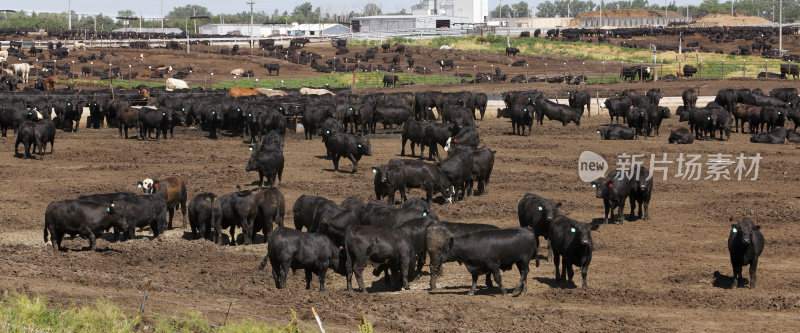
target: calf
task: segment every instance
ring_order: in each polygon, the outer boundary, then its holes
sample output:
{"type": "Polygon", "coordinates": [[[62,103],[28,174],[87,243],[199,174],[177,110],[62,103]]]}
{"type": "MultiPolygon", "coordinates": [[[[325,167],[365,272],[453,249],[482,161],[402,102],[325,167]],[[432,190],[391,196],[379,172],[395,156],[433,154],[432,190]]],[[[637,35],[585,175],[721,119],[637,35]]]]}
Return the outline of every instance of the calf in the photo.
{"type": "Polygon", "coordinates": [[[601,140],[632,140],[635,138],[635,134],[633,130],[625,126],[616,124],[612,124],[597,130],[597,133],[601,135],[601,140]]]}
{"type": "Polygon", "coordinates": [[[362,156],[372,156],[371,147],[369,140],[351,134],[341,133],[336,133],[331,135],[326,144],[326,145],[331,153],[331,158],[333,162],[335,171],[338,171],[339,161],[341,157],[346,157],[352,162],[353,166],[351,173],[356,173],[357,169],[358,163],[362,156]]]}
{"type": "Polygon", "coordinates": [[[369,262],[375,265],[387,264],[392,272],[392,276],[395,280],[394,286],[398,287],[398,276],[402,282],[402,288],[409,289],[409,282],[416,278],[414,269],[415,259],[414,248],[410,240],[403,233],[392,232],[382,228],[371,226],[351,226],[346,233],[344,247],[346,253],[347,291],[352,290],[352,276],[354,272],[360,290],[366,293],[363,280],[363,271],[369,262]]]}
{"type": "Polygon", "coordinates": [[[671,144],[690,144],[694,142],[694,137],[688,129],[684,128],[678,128],[680,129],[673,130],[670,134],[668,141],[671,144]]]}
{"type": "Polygon", "coordinates": [[[82,237],[89,239],[89,243],[90,247],[93,251],[97,251],[96,242],[96,237],[112,227],[123,230],[128,228],[114,213],[115,208],[113,204],[100,203],[78,200],[66,200],[52,202],[47,206],[45,214],[45,223],[43,232],[44,238],[44,243],[48,243],[48,231],[54,252],[61,250],[61,242],[65,234],[75,235],[78,234],[82,237]]]}
{"type": "Polygon", "coordinates": [[[263,270],[269,260],[272,270],[272,275],[277,289],[284,289],[289,269],[295,270],[303,269],[305,273],[306,289],[311,289],[312,272],[319,277],[319,291],[323,292],[327,270],[331,268],[338,273],[343,273],[340,264],[344,262],[339,254],[345,254],[329,239],[323,235],[311,233],[305,233],[288,228],[278,227],[269,238],[267,254],[261,263],[258,269],[263,270]]]}
{"type": "Polygon", "coordinates": [[[215,194],[211,193],[202,193],[197,195],[190,201],[188,210],[190,226],[193,240],[202,237],[209,240],[213,240],[215,243],[219,244],[221,233],[219,226],[222,223],[218,220],[222,218],[220,202],[215,194]]]}
{"type": "MultiPolygon", "coordinates": [[[[153,238],[158,238],[166,230],[167,224],[167,204],[163,197],[155,195],[136,195],[122,197],[112,202],[115,209],[113,213],[118,215],[121,220],[121,224],[125,225],[129,228],[127,234],[123,234],[123,238],[133,238],[135,235],[135,229],[149,226],[153,234],[153,238]]],[[[117,239],[118,235],[116,227],[114,233],[114,238],[117,239]]]]}
{"type": "MultiPolygon", "coordinates": [[[[558,208],[561,206],[561,202],[556,203],[554,200],[544,198],[538,195],[530,193],[526,193],[518,204],[518,218],[521,227],[528,227],[532,229],[537,239],[541,236],[545,239],[549,239],[550,226],[556,216],[559,216],[558,208]]],[[[539,262],[537,257],[536,265],[538,268],[539,262]]]]}
{"type": "Polygon", "coordinates": [[[251,154],[245,169],[248,172],[253,171],[257,171],[259,175],[258,186],[262,189],[264,182],[263,180],[266,175],[267,181],[267,186],[272,187],[276,187],[276,175],[279,183],[281,181],[284,164],[284,157],[283,152],[279,143],[270,142],[266,145],[262,145],[250,146],[251,154]]]}
{"type": "Polygon", "coordinates": [[[169,216],[169,224],[168,228],[172,229],[172,223],[175,209],[180,207],[182,215],[182,227],[185,228],[186,224],[186,208],[187,192],[184,179],[178,175],[173,175],[160,179],[154,180],[148,177],[142,181],[138,182],[138,187],[142,190],[144,194],[155,194],[164,198],[168,206],[169,216]]]}
{"type": "Polygon", "coordinates": [[[533,113],[533,109],[529,106],[515,105],[510,110],[510,115],[512,127],[512,135],[525,135],[525,127],[528,126],[528,135],[532,134],[533,113]]]}
{"type": "Polygon", "coordinates": [[[501,294],[505,296],[506,292],[501,279],[500,270],[510,270],[515,264],[520,272],[520,283],[514,291],[515,297],[527,289],[527,277],[529,270],[529,262],[536,257],[538,245],[536,235],[529,228],[509,228],[509,229],[477,231],[458,236],[450,237],[448,246],[441,252],[440,261],[454,260],[463,263],[472,276],[472,286],[467,295],[474,295],[479,275],[491,273],[501,290],[501,294]]]}
{"type": "Polygon", "coordinates": [[[253,229],[255,219],[258,213],[257,197],[250,191],[245,190],[223,195],[218,198],[221,211],[221,218],[218,226],[221,234],[221,229],[230,228],[230,245],[236,245],[235,230],[237,226],[242,228],[244,239],[243,244],[248,245],[252,243],[253,229]]]}
{"type": "Polygon", "coordinates": [[[754,289],[756,285],[756,272],[759,255],[763,252],[764,244],[764,238],[760,231],[760,226],[756,225],[748,219],[744,219],[742,222],[731,225],[732,228],[728,240],[728,248],[733,269],[733,277],[732,288],[737,288],[742,277],[742,267],[749,265],[750,283],[750,288],[754,289]]]}
{"type": "Polygon", "coordinates": [[[625,202],[630,196],[636,183],[632,175],[626,174],[620,170],[616,170],[605,177],[601,177],[590,183],[596,192],[596,197],[603,199],[605,212],[604,217],[604,224],[608,223],[609,212],[611,212],[611,218],[614,219],[613,209],[618,208],[618,220],[620,224],[624,223],[624,218],[623,213],[625,202]]]}
{"type": "Polygon", "coordinates": [[[572,266],[576,266],[581,267],[582,287],[587,289],[587,274],[589,265],[591,261],[593,249],[593,242],[591,236],[591,230],[596,230],[600,225],[591,225],[587,223],[578,222],[565,216],[561,215],[556,218],[551,225],[549,241],[553,252],[556,280],[563,281],[567,278],[572,281],[574,274],[572,266]],[[561,261],[562,268],[559,273],[559,261],[561,261]]]}

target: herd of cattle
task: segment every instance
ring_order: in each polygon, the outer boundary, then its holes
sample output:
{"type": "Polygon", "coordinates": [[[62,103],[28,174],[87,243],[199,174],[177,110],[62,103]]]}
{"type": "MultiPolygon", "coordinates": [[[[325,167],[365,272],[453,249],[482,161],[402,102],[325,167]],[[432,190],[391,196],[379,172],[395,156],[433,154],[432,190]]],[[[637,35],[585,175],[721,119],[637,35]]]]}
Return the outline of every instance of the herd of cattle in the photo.
{"type": "MultiPolygon", "coordinates": [[[[493,279],[506,294],[499,272],[517,266],[521,276],[515,295],[525,291],[530,260],[538,261],[539,236],[549,242],[557,280],[573,280],[573,266],[580,267],[584,288],[593,249],[591,230],[599,227],[558,214],[558,201],[528,193],[518,204],[519,228],[502,229],[491,225],[440,221],[430,203],[451,203],[487,192],[496,152],[480,144],[480,136],[475,121],[484,117],[487,95],[466,92],[452,93],[430,92],[357,95],[316,89],[314,94],[289,93],[271,97],[261,95],[233,98],[222,92],[181,91],[169,92],[156,90],[149,93],[155,102],[152,107],[134,108],[125,100],[142,98],[140,91],[96,92],[71,94],[4,96],[0,117],[4,126],[18,128],[18,137],[29,135],[23,127],[32,125],[36,146],[42,146],[36,127],[45,123],[54,137],[56,127],[77,132],[83,105],[91,108],[87,127],[119,127],[120,135],[127,125],[138,128],[140,138],[149,138],[150,128],[161,134],[177,125],[195,125],[216,139],[218,130],[233,136],[249,136],[251,155],[244,170],[259,172],[258,188],[219,195],[212,193],[199,193],[188,203],[187,183],[181,176],[143,179],[138,186],[144,194],[125,192],[96,194],[50,203],[45,212],[44,239],[59,251],[64,235],[86,237],[95,251],[97,237],[113,229],[113,240],[135,238],[136,228],[149,227],[155,239],[172,226],[174,211],[181,209],[184,228],[187,216],[193,237],[224,243],[222,230],[229,229],[228,244],[252,244],[260,231],[269,246],[261,268],[270,262],[276,287],[285,288],[288,269],[305,269],[307,289],[317,273],[322,291],[327,269],[346,276],[349,290],[353,274],[364,292],[363,271],[371,262],[376,276],[383,272],[395,288],[407,288],[429,258],[430,286],[435,289],[442,263],[456,261],[465,265],[472,277],[472,295],[479,277],[484,274],[490,287],[493,279]],[[400,125],[401,155],[405,155],[405,144],[410,140],[412,154],[420,159],[395,159],[371,168],[376,201],[363,202],[352,196],[339,204],[324,197],[303,195],[293,203],[294,229],[284,227],[285,198],[276,187],[283,174],[284,137],[292,116],[302,118],[306,140],[320,135],[336,171],[341,156],[351,160],[354,173],[361,158],[372,154],[368,136],[375,133],[377,121],[383,124],[385,133],[400,125]],[[407,196],[408,189],[424,190],[424,200],[407,196]],[[440,146],[449,154],[443,160],[437,151],[440,146]],[[425,146],[432,162],[423,161],[425,146]],[[4,117],[15,115],[16,127],[4,117]],[[235,231],[241,228],[240,241],[235,231]],[[75,119],[69,112],[79,112],[75,119]]],[[[751,141],[762,135],[774,135],[783,128],[783,120],[796,114],[797,90],[778,88],[765,97],[760,90],[720,90],[714,104],[696,108],[697,93],[688,89],[679,115],[690,123],[689,137],[708,138],[718,129],[729,134],[732,120],[748,122],[752,133],[765,126],[768,132],[757,133],[751,141]]],[[[569,105],[554,104],[537,91],[514,91],[501,95],[507,106],[497,115],[511,117],[512,133],[531,133],[533,121],[542,124],[544,118],[579,125],[590,95],[585,91],[569,91],[569,105]]],[[[631,215],[648,220],[653,182],[646,167],[626,172],[618,170],[591,183],[597,198],[603,199],[606,224],[610,218],[621,225],[626,201],[630,201],[631,215]]],[[[670,116],[669,110],[658,105],[662,94],[656,89],[640,95],[628,90],[605,102],[612,119],[622,117],[630,128],[613,124],[599,131],[605,140],[657,135],[661,120],[670,116]]],[[[742,266],[750,264],[750,288],[755,286],[755,268],[764,243],[758,226],[746,220],[732,226],[728,243],[735,277],[740,279],[742,266]]]]}

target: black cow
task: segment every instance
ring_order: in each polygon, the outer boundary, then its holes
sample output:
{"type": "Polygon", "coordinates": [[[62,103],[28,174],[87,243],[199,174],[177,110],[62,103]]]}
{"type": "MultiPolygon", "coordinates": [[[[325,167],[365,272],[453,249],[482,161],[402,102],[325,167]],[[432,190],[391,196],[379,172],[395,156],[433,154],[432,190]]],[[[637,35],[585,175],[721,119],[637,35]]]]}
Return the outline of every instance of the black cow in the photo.
{"type": "Polygon", "coordinates": [[[312,223],[317,227],[316,232],[327,236],[336,246],[342,246],[347,228],[353,225],[358,225],[360,221],[358,216],[350,210],[343,207],[330,200],[322,200],[316,205],[312,223]]]}
{"type": "Polygon", "coordinates": [[[426,193],[426,201],[430,202],[435,193],[441,193],[443,198],[452,203],[455,190],[446,174],[434,164],[411,160],[393,159],[386,166],[372,168],[375,175],[374,182],[376,195],[380,201],[383,196],[387,196],[390,203],[394,203],[394,192],[400,191],[401,199],[404,203],[406,200],[406,190],[410,188],[422,188],[426,193]]]}
{"type": "Polygon", "coordinates": [[[601,140],[632,140],[635,138],[635,134],[633,130],[628,127],[621,125],[616,124],[612,124],[597,130],[597,133],[601,135],[601,140]]]}
{"type": "Polygon", "coordinates": [[[448,69],[452,70],[455,68],[453,60],[437,60],[437,62],[436,62],[440,67],[441,69],[445,69],[450,68],[448,69]]]}
{"type": "Polygon", "coordinates": [[[235,230],[237,226],[241,227],[244,238],[244,245],[250,245],[252,241],[254,222],[258,214],[258,205],[256,196],[250,191],[243,190],[219,196],[218,200],[221,208],[221,217],[218,227],[220,230],[230,228],[230,245],[236,245],[235,230]]]}
{"type": "Polygon", "coordinates": [[[473,95],[473,100],[475,108],[477,108],[480,114],[480,119],[483,121],[486,110],[488,102],[488,98],[486,94],[484,93],[477,93],[473,95]]]}
{"type": "Polygon", "coordinates": [[[285,288],[287,275],[289,270],[303,269],[305,272],[306,290],[311,288],[312,273],[319,277],[319,291],[323,292],[327,270],[331,268],[338,273],[344,272],[340,266],[343,262],[340,254],[344,254],[326,236],[312,233],[305,233],[288,228],[280,227],[273,232],[268,241],[268,250],[267,254],[261,263],[258,269],[263,270],[269,260],[272,270],[272,275],[277,289],[285,288]]]}
{"type": "Polygon", "coordinates": [[[655,106],[647,109],[648,116],[647,118],[648,122],[647,127],[647,135],[650,136],[652,131],[654,136],[659,136],[659,129],[661,125],[663,119],[671,118],[670,110],[666,107],[659,106],[655,106]]]}
{"type": "Polygon", "coordinates": [[[633,169],[634,175],[634,186],[631,192],[630,199],[631,210],[630,217],[633,218],[635,209],[637,203],[639,206],[638,218],[644,218],[644,220],[649,220],[649,202],[650,202],[653,185],[653,179],[649,171],[644,166],[637,166],[633,169]],[[643,213],[643,208],[644,210],[644,216],[643,213]]]}
{"type": "Polygon", "coordinates": [[[14,146],[14,157],[35,158],[31,155],[31,151],[33,148],[35,153],[36,138],[35,131],[35,123],[31,121],[27,120],[21,123],[17,129],[17,135],[14,146]],[[24,155],[20,154],[18,150],[20,143],[22,143],[25,151],[24,155]]]}
{"type": "Polygon", "coordinates": [[[756,272],[759,255],[763,252],[764,244],[764,238],[760,231],[760,226],[756,225],[750,220],[744,219],[742,222],[731,225],[731,230],[728,240],[728,248],[733,269],[733,277],[732,288],[737,288],[742,277],[742,267],[749,264],[750,284],[750,288],[754,289],[756,285],[756,272]]]}
{"type": "Polygon", "coordinates": [[[459,130],[458,134],[448,139],[444,147],[444,151],[448,151],[457,145],[466,146],[476,148],[480,142],[480,137],[478,133],[474,127],[464,127],[459,130]]]}
{"type": "MultiPolygon", "coordinates": [[[[559,214],[558,209],[561,205],[561,202],[556,203],[554,200],[548,199],[532,193],[526,193],[518,204],[518,218],[521,227],[528,227],[532,229],[537,238],[541,236],[545,239],[549,239],[550,225],[559,214]]],[[[538,268],[539,262],[537,257],[536,265],[538,268]]]]}
{"type": "Polygon", "coordinates": [[[363,280],[363,271],[369,262],[387,264],[392,272],[392,276],[395,280],[395,287],[409,289],[409,282],[415,278],[415,252],[411,241],[402,233],[392,232],[382,228],[373,226],[351,226],[346,232],[344,248],[346,255],[347,287],[348,291],[352,289],[352,276],[354,272],[360,291],[367,293],[363,280]],[[402,285],[398,285],[398,276],[402,281],[402,285]]]}
{"type": "Polygon", "coordinates": [[[712,117],[711,109],[706,108],[698,108],[684,113],[687,117],[691,132],[694,134],[696,139],[706,138],[716,127],[716,117],[712,117]]]}
{"type": "Polygon", "coordinates": [[[609,211],[611,214],[611,218],[614,219],[614,209],[618,208],[618,220],[620,224],[624,224],[624,218],[623,213],[625,202],[630,196],[636,184],[636,180],[632,178],[636,175],[629,174],[619,170],[617,170],[604,177],[600,177],[591,183],[596,192],[596,197],[603,199],[605,212],[604,217],[604,224],[608,224],[609,211]]]}
{"type": "Polygon", "coordinates": [[[649,115],[646,107],[633,107],[628,113],[626,117],[626,122],[629,127],[634,129],[634,134],[637,139],[640,134],[645,136],[647,139],[647,129],[649,122],[649,115]]]}
{"type": "Polygon", "coordinates": [[[616,123],[619,124],[619,118],[621,117],[625,119],[628,113],[631,108],[632,104],[631,98],[628,96],[621,96],[623,97],[610,98],[606,100],[604,104],[608,110],[610,118],[610,123],[614,123],[614,117],[616,117],[616,123]]]}
{"type": "Polygon", "coordinates": [[[411,119],[410,119],[404,124],[401,138],[402,146],[400,155],[405,157],[405,147],[407,142],[411,140],[411,156],[416,155],[415,150],[415,145],[420,145],[420,155],[419,153],[420,160],[423,156],[426,139],[425,134],[425,127],[429,125],[430,123],[423,122],[411,119]]]}
{"type": "Polygon", "coordinates": [[[339,161],[341,157],[346,157],[352,162],[353,166],[351,173],[355,173],[357,170],[358,163],[362,156],[372,156],[371,146],[369,140],[351,134],[343,133],[335,133],[331,135],[326,144],[327,148],[331,152],[331,156],[334,166],[334,170],[338,171],[339,161]]]}
{"type": "Polygon", "coordinates": [[[792,76],[793,79],[797,79],[800,75],[800,66],[796,65],[786,64],[781,64],[780,67],[780,72],[781,77],[786,78],[787,74],[792,76]]]}
{"type": "Polygon", "coordinates": [[[470,154],[472,161],[472,181],[469,182],[468,194],[473,196],[473,181],[477,181],[478,185],[476,195],[480,195],[488,193],[487,185],[490,179],[493,168],[496,151],[492,151],[488,147],[484,146],[479,149],[467,146],[458,145],[453,146],[450,154],[455,155],[462,154],[470,154]]]}
{"type": "Polygon", "coordinates": [[[412,219],[429,216],[433,217],[434,219],[439,218],[431,210],[428,203],[420,199],[413,198],[404,202],[400,207],[378,201],[371,201],[363,208],[359,217],[361,225],[371,225],[389,229],[394,228],[412,219]]]}
{"type": "Polygon", "coordinates": [[[467,295],[474,295],[476,288],[478,277],[484,274],[491,273],[501,290],[501,294],[505,296],[506,292],[501,279],[500,270],[510,270],[515,264],[520,272],[520,282],[513,294],[517,296],[527,289],[527,278],[530,260],[536,258],[538,245],[536,236],[528,227],[496,230],[487,230],[477,231],[458,236],[450,237],[448,246],[441,252],[440,263],[452,260],[463,263],[472,276],[472,286],[467,295]]]}
{"type": "MultiPolygon", "coordinates": [[[[114,209],[113,213],[119,215],[122,224],[129,227],[127,235],[123,234],[124,237],[134,238],[135,234],[135,229],[149,226],[153,234],[153,238],[158,238],[167,229],[168,217],[167,203],[162,196],[154,195],[136,195],[132,196],[121,197],[113,202],[114,209]]],[[[116,227],[115,229],[115,239],[118,237],[116,227]]]]}
{"type": "Polygon", "coordinates": [[[150,138],[150,131],[155,130],[156,135],[155,139],[158,140],[160,134],[163,134],[163,138],[167,139],[167,132],[172,125],[172,112],[165,109],[153,109],[145,107],[139,110],[138,117],[139,136],[138,138],[142,140],[146,140],[150,138]]]}
{"type": "Polygon", "coordinates": [[[266,146],[261,144],[248,147],[252,152],[245,169],[247,172],[256,171],[259,173],[259,188],[263,187],[265,176],[267,179],[267,186],[272,187],[276,186],[275,180],[277,175],[278,182],[281,182],[284,165],[284,156],[280,143],[269,142],[266,146]]]}
{"type": "Polygon", "coordinates": [[[214,241],[215,243],[219,244],[221,236],[220,221],[222,214],[220,203],[215,194],[211,193],[202,193],[197,195],[190,201],[188,209],[189,221],[193,239],[203,238],[214,241]]]}
{"type": "Polygon", "coordinates": [[[328,109],[320,107],[316,107],[312,106],[305,110],[302,116],[302,122],[304,130],[304,135],[305,139],[309,140],[313,139],[313,135],[317,133],[318,127],[328,116],[328,109]]]}
{"type": "Polygon", "coordinates": [[[723,89],[719,90],[715,98],[715,102],[721,106],[726,108],[729,112],[733,113],[737,102],[741,102],[741,100],[738,96],[740,95],[735,90],[731,89],[723,89]]]}
{"type": "Polygon", "coordinates": [[[377,107],[375,110],[375,114],[376,120],[380,121],[384,126],[384,134],[386,134],[387,126],[391,132],[394,125],[403,125],[408,120],[414,118],[414,112],[410,107],[403,105],[398,105],[396,106],[387,106],[377,107]]]}
{"type": "Polygon", "coordinates": [[[397,81],[398,83],[399,78],[397,75],[393,75],[385,74],[383,78],[383,86],[386,87],[392,86],[392,87],[396,86],[397,81]]]}
{"type": "Polygon", "coordinates": [[[464,127],[468,126],[473,127],[475,126],[474,110],[464,106],[458,105],[448,105],[443,108],[442,114],[441,112],[443,122],[451,122],[455,123],[460,127],[464,127]]]}
{"type": "Polygon", "coordinates": [[[296,230],[301,230],[305,226],[308,232],[317,232],[317,224],[316,213],[319,205],[329,200],[323,197],[317,196],[311,196],[303,194],[296,200],[293,207],[294,225],[296,230]]]}
{"type": "Polygon", "coordinates": [[[782,144],[784,144],[785,140],[787,136],[787,129],[779,127],[768,132],[764,132],[755,134],[750,138],[750,142],[755,143],[782,144]]]}
{"type": "MultiPolygon", "coordinates": [[[[720,136],[720,140],[724,139],[723,138],[723,132],[726,136],[726,140],[730,140],[731,127],[733,120],[729,112],[721,107],[713,107],[709,108],[712,119],[712,123],[714,123],[714,127],[711,131],[711,138],[715,140],[715,135],[717,130],[719,130],[720,136]]],[[[785,112],[783,112],[784,116],[785,118],[785,112]]],[[[779,114],[782,112],[778,112],[779,114]]]]}
{"type": "Polygon", "coordinates": [[[688,129],[684,128],[680,128],[675,130],[671,131],[668,142],[672,144],[690,144],[694,142],[694,137],[688,129]]]}
{"type": "MultiPolygon", "coordinates": [[[[497,226],[487,224],[475,223],[460,223],[441,221],[428,225],[425,232],[425,246],[430,258],[430,290],[437,289],[436,284],[437,278],[443,274],[442,265],[447,262],[455,261],[454,257],[442,260],[442,254],[449,246],[449,240],[454,237],[481,230],[499,230],[497,226]]],[[[491,287],[491,273],[486,273],[486,285],[491,287]]]]}
{"type": "Polygon", "coordinates": [[[583,90],[568,91],[569,99],[568,97],[569,106],[574,109],[580,109],[580,115],[582,116],[584,112],[584,106],[586,106],[587,115],[591,116],[590,115],[591,111],[591,98],[588,92],[583,90]]]}
{"type": "Polygon", "coordinates": [[[789,103],[793,103],[792,106],[797,106],[797,102],[799,98],[798,96],[798,92],[797,88],[775,88],[770,91],[770,96],[776,98],[780,100],[789,103]]]}
{"type": "Polygon", "coordinates": [[[264,64],[264,66],[268,71],[268,75],[270,75],[271,76],[273,71],[277,72],[276,73],[276,76],[279,76],[280,66],[281,65],[276,63],[274,64],[264,64]]]}
{"type": "Polygon", "coordinates": [[[450,155],[444,160],[438,163],[437,165],[446,175],[455,188],[456,192],[453,198],[454,202],[468,195],[467,189],[473,183],[472,170],[472,165],[473,163],[471,154],[457,154],[455,155],[450,155]],[[459,189],[461,193],[458,195],[459,189]]]}
{"type": "Polygon", "coordinates": [[[513,47],[506,47],[505,51],[505,55],[507,56],[512,55],[513,57],[517,56],[515,55],[521,51],[517,48],[513,47]]]}
{"type": "Polygon", "coordinates": [[[534,116],[533,107],[525,105],[514,105],[510,110],[510,115],[512,127],[512,135],[525,135],[525,127],[528,126],[528,135],[532,135],[532,127],[534,116]]]}
{"type": "Polygon", "coordinates": [[[778,107],[766,106],[762,106],[760,114],[760,120],[762,126],[766,125],[766,130],[769,131],[777,127],[783,127],[787,118],[787,113],[786,109],[778,107]]]}
{"type": "Polygon", "coordinates": [[[685,109],[686,110],[690,110],[695,108],[696,107],[696,103],[698,98],[696,90],[692,88],[685,90],[682,94],[683,105],[685,109]]]}
{"type": "Polygon", "coordinates": [[[438,146],[446,147],[450,139],[459,133],[460,129],[456,123],[449,123],[445,124],[436,122],[431,122],[424,128],[426,141],[425,144],[429,149],[429,159],[432,160],[435,158],[442,160],[438,150],[438,146]]]}
{"type": "Polygon", "coordinates": [[[572,266],[576,266],[581,267],[582,287],[587,289],[587,274],[589,265],[591,261],[593,249],[593,242],[591,236],[591,230],[596,230],[600,225],[593,225],[576,221],[566,216],[560,215],[551,224],[549,241],[553,254],[553,263],[555,267],[555,274],[556,280],[563,281],[567,279],[572,282],[574,274],[572,266]],[[559,273],[559,261],[561,261],[562,270],[559,273]]]}
{"type": "Polygon", "coordinates": [[[99,203],[87,201],[75,200],[54,201],[47,206],[45,214],[44,237],[44,242],[48,243],[48,231],[54,252],[61,250],[61,242],[65,234],[76,235],[89,239],[90,248],[94,251],[97,251],[96,242],[96,237],[112,227],[123,230],[129,227],[114,214],[115,208],[113,204],[99,203]]]}
{"type": "Polygon", "coordinates": [[[541,94],[536,100],[535,110],[536,112],[537,123],[543,126],[543,119],[545,115],[550,120],[554,120],[562,122],[562,126],[566,126],[569,122],[573,122],[577,125],[580,125],[581,114],[567,105],[558,104],[548,100],[541,94]]]}

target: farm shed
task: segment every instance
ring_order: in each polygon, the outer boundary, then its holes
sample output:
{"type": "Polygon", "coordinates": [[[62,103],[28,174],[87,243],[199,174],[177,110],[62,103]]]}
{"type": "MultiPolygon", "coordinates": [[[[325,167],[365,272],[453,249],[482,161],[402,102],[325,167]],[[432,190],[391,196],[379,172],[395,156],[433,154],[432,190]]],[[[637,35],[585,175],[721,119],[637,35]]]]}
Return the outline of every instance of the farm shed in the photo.
{"type": "Polygon", "coordinates": [[[378,16],[358,17],[351,19],[351,29],[353,33],[364,32],[390,31],[414,29],[423,29],[450,28],[456,25],[471,23],[469,18],[439,15],[418,16],[412,15],[384,15],[378,16]]]}

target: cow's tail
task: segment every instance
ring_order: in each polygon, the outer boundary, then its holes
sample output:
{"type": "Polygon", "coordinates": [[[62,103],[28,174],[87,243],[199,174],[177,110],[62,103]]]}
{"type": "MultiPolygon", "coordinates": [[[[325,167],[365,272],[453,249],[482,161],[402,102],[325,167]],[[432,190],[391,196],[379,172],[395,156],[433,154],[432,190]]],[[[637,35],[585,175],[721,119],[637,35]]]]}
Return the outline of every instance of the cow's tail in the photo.
{"type": "Polygon", "coordinates": [[[260,264],[258,268],[259,270],[263,270],[266,266],[269,259],[269,246],[268,248],[267,254],[264,258],[260,264]]]}
{"type": "Polygon", "coordinates": [[[282,213],[283,209],[281,209],[283,205],[282,204],[279,195],[280,197],[280,192],[276,189],[271,189],[273,190],[275,198],[275,210],[273,218],[273,222],[277,224],[278,226],[283,227],[283,222],[284,214],[282,213]]]}
{"type": "Polygon", "coordinates": [[[47,224],[45,224],[43,231],[43,235],[44,243],[47,243],[48,241],[48,231],[47,224]]]}

